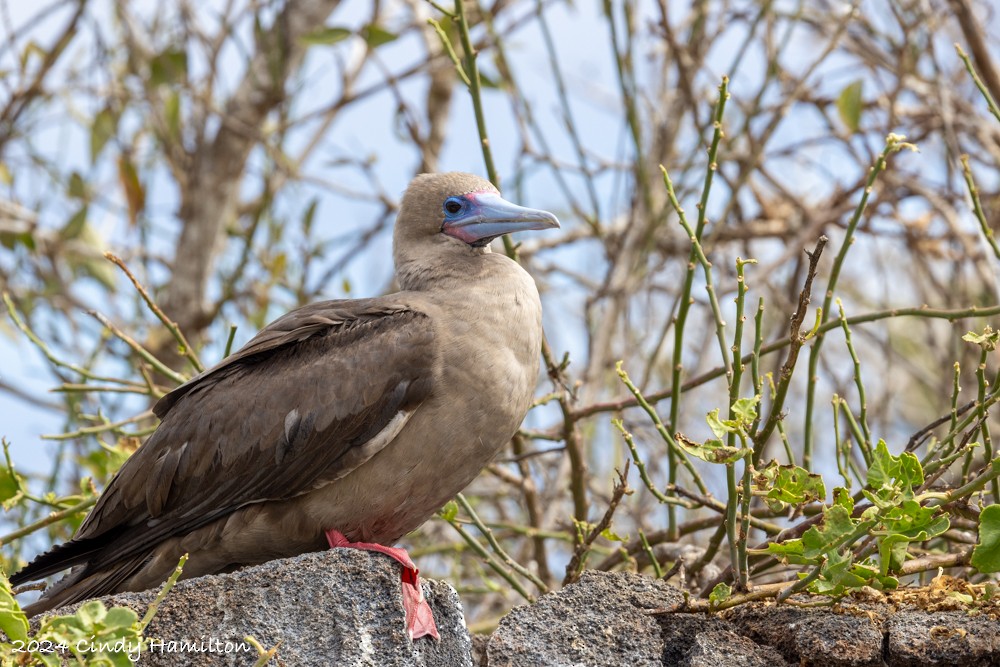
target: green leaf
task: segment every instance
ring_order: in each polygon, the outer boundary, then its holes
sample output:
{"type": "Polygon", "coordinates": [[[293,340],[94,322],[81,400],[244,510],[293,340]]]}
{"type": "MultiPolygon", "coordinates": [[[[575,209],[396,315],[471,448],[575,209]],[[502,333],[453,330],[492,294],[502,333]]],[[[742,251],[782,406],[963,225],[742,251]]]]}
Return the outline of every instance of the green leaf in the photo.
{"type": "Polygon", "coordinates": [[[308,46],[319,45],[332,45],[344,40],[352,35],[352,31],[346,28],[340,27],[323,27],[304,35],[299,39],[302,43],[308,46]]]}
{"type": "Polygon", "coordinates": [[[451,522],[457,517],[458,511],[458,505],[456,501],[450,500],[439,512],[441,517],[445,520],[451,522]]]}
{"type": "Polygon", "coordinates": [[[126,607],[114,607],[108,611],[103,621],[103,625],[108,629],[128,629],[139,620],[136,612],[126,607]]]}
{"type": "Polygon", "coordinates": [[[898,572],[905,561],[909,539],[902,535],[896,534],[890,534],[878,540],[879,553],[882,565],[881,570],[882,575],[891,572],[898,572]]]}
{"type": "Polygon", "coordinates": [[[781,465],[772,460],[765,468],[754,473],[753,478],[755,489],[754,493],[764,497],[772,511],[779,512],[784,511],[789,505],[796,506],[811,502],[826,500],[826,490],[822,477],[798,466],[790,465],[781,465]]]}
{"type": "MultiPolygon", "coordinates": [[[[12,468],[4,467],[0,469],[0,502],[5,509],[9,509],[8,502],[17,497],[21,489],[18,477],[15,471],[12,468]]],[[[14,500],[11,505],[17,504],[14,500]]]]}
{"type": "Polygon", "coordinates": [[[88,209],[88,205],[83,205],[77,212],[73,214],[67,222],[59,232],[61,238],[66,241],[72,240],[78,238],[83,232],[86,224],[88,209]]]}
{"type": "Polygon", "coordinates": [[[730,432],[735,432],[736,428],[734,423],[728,420],[721,420],[719,414],[719,409],[714,409],[706,415],[706,422],[717,438],[725,438],[730,432]]]}
{"type": "Polygon", "coordinates": [[[862,100],[863,82],[859,79],[846,86],[841,92],[837,100],[836,105],[841,119],[847,128],[853,133],[858,131],[860,124],[860,120],[863,104],[862,100]]]}
{"type": "Polygon", "coordinates": [[[962,340],[979,345],[985,351],[994,351],[997,347],[998,341],[1000,341],[1000,331],[994,331],[988,324],[981,335],[974,332],[969,332],[962,337],[962,340]]]}
{"type": "Polygon", "coordinates": [[[629,538],[620,536],[616,533],[609,527],[601,532],[601,537],[609,541],[616,542],[626,542],[629,538]]]}
{"type": "Polygon", "coordinates": [[[884,440],[880,439],[877,444],[872,462],[869,467],[867,475],[867,485],[873,489],[877,489],[888,483],[891,479],[897,465],[897,459],[890,454],[884,440]]]}
{"type": "Polygon", "coordinates": [[[842,506],[850,513],[853,512],[855,504],[854,500],[848,489],[841,487],[836,487],[834,490],[834,504],[842,506]]]}
{"type": "Polygon", "coordinates": [[[138,217],[145,206],[145,190],[141,183],[135,166],[127,154],[123,153],[118,158],[118,171],[119,181],[126,201],[130,225],[134,227],[137,223],[138,217]]]}
{"type": "Polygon", "coordinates": [[[105,108],[98,112],[95,116],[91,126],[90,141],[90,155],[92,164],[96,162],[98,157],[109,140],[116,133],[118,120],[115,114],[109,108],[105,108]]]}
{"type": "Polygon", "coordinates": [[[307,237],[311,235],[312,227],[318,204],[318,198],[313,197],[307,206],[302,216],[302,226],[303,232],[307,237]]]}
{"type": "Polygon", "coordinates": [[[885,530],[879,532],[878,543],[881,560],[881,574],[885,575],[900,569],[905,561],[909,542],[922,542],[944,533],[951,525],[947,514],[935,515],[942,510],[936,507],[925,507],[915,500],[905,500],[898,506],[889,509],[882,514],[881,520],[885,530]]]}
{"type": "Polygon", "coordinates": [[[830,595],[842,595],[848,588],[859,588],[867,584],[867,579],[856,573],[853,569],[853,555],[849,550],[842,554],[835,550],[828,554],[827,560],[821,569],[821,578],[812,586],[813,592],[830,595]]]}
{"type": "Polygon", "coordinates": [[[724,582],[721,582],[715,586],[711,592],[709,598],[710,605],[716,605],[727,600],[731,597],[732,591],[731,587],[724,582]]]}
{"type": "Polygon", "coordinates": [[[725,464],[733,463],[748,456],[752,450],[748,448],[727,447],[722,441],[717,439],[699,443],[692,441],[678,432],[676,439],[679,446],[691,455],[710,463],[725,464]]]}
{"type": "Polygon", "coordinates": [[[814,558],[806,558],[804,555],[804,547],[802,539],[792,539],[777,543],[769,543],[764,551],[750,550],[756,553],[765,553],[774,556],[786,564],[796,564],[800,565],[809,564],[814,564],[819,561],[814,558]]]}
{"type": "Polygon", "coordinates": [[[70,197],[81,199],[86,199],[88,195],[87,190],[87,186],[79,172],[74,170],[70,175],[67,187],[67,191],[70,197]]]}
{"type": "Polygon", "coordinates": [[[497,89],[501,87],[497,80],[480,70],[479,75],[480,84],[482,88],[497,89]]]}
{"type": "Polygon", "coordinates": [[[1000,505],[994,504],[981,509],[979,523],[979,540],[973,551],[971,558],[971,563],[980,573],[987,573],[1000,572],[1000,505]]]}
{"type": "Polygon", "coordinates": [[[731,407],[732,412],[737,421],[745,428],[750,426],[757,416],[757,407],[761,397],[758,395],[751,398],[740,398],[731,407]]]}
{"type": "Polygon", "coordinates": [[[15,599],[8,579],[0,572],[0,629],[11,639],[23,642],[27,641],[29,626],[26,616],[15,599]]]}
{"type": "Polygon", "coordinates": [[[821,524],[810,527],[802,536],[803,548],[803,555],[807,558],[813,558],[829,553],[840,546],[842,541],[858,529],[858,525],[847,510],[842,505],[834,505],[824,510],[824,518],[821,524]]]}
{"type": "Polygon", "coordinates": [[[864,495],[877,507],[884,509],[897,505],[902,501],[913,497],[915,489],[923,484],[924,478],[922,468],[916,456],[907,451],[897,457],[890,454],[884,440],[879,439],[867,475],[867,485],[872,491],[864,491],[864,495]]]}
{"type": "Polygon", "coordinates": [[[176,91],[172,91],[164,98],[164,103],[163,112],[169,140],[175,142],[180,141],[181,135],[180,94],[176,91]]]}
{"type": "Polygon", "coordinates": [[[396,40],[399,36],[375,24],[369,24],[362,29],[361,34],[370,48],[374,49],[396,40]]]}
{"type": "Polygon", "coordinates": [[[105,617],[107,613],[105,605],[100,600],[93,600],[82,604],[75,614],[85,628],[91,628],[96,624],[101,622],[105,617]]]}
{"type": "Polygon", "coordinates": [[[186,77],[188,64],[186,51],[181,48],[168,48],[151,59],[149,64],[150,70],[150,82],[151,86],[169,85],[183,82],[186,77]]]}

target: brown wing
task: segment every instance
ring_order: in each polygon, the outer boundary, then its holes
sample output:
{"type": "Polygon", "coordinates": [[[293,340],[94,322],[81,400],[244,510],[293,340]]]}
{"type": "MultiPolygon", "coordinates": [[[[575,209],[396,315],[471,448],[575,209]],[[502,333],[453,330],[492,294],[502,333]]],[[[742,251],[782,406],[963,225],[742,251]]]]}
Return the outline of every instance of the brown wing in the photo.
{"type": "Polygon", "coordinates": [[[107,488],[72,540],[39,557],[11,580],[30,581],[96,557],[103,566],[145,552],[168,537],[184,534],[250,503],[291,498],[337,478],[364,460],[358,453],[399,414],[414,410],[433,388],[436,346],[429,316],[386,299],[324,302],[298,309],[273,322],[234,355],[163,397],[154,409],[163,421],[151,437],[129,458],[107,488]]]}

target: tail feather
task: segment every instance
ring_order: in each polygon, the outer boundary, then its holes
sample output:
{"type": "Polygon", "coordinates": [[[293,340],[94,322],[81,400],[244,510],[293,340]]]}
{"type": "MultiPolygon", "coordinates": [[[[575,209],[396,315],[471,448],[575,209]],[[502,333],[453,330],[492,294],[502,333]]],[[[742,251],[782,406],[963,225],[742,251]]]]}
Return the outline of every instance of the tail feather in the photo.
{"type": "Polygon", "coordinates": [[[9,578],[12,585],[20,585],[31,581],[35,581],[89,561],[117,537],[120,530],[114,530],[103,534],[97,538],[75,539],[55,546],[48,551],[40,555],[19,571],[9,578]]]}
{"type": "Polygon", "coordinates": [[[24,607],[23,611],[30,617],[66,605],[75,603],[120,591],[120,587],[130,578],[138,572],[149,558],[145,554],[115,564],[113,568],[93,571],[89,564],[77,565],[64,577],[46,589],[38,600],[24,607]]]}

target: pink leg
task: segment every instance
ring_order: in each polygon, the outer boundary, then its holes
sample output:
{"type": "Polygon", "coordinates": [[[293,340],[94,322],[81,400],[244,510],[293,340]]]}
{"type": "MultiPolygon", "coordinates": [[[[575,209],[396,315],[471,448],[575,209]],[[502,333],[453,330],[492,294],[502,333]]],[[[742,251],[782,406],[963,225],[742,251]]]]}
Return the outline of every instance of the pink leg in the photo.
{"type": "Polygon", "coordinates": [[[352,543],[339,531],[331,529],[324,532],[331,548],[352,548],[377,552],[390,556],[403,567],[401,576],[403,604],[406,618],[406,627],[411,640],[430,635],[439,641],[440,637],[434,621],[431,609],[423,595],[418,574],[418,570],[404,549],[388,547],[379,544],[359,542],[352,543]]]}

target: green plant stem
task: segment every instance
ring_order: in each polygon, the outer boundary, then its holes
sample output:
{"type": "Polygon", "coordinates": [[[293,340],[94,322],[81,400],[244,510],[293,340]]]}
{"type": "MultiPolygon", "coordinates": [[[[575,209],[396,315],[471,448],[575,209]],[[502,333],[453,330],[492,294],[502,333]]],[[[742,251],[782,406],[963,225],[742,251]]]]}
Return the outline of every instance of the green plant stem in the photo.
{"type": "MultiPolygon", "coordinates": [[[[754,320],[754,345],[750,360],[751,366],[752,382],[755,395],[763,396],[763,379],[760,373],[760,361],[761,351],[763,344],[763,325],[764,301],[763,296],[759,300],[757,309],[754,320]]],[[[758,414],[750,430],[751,433],[756,432],[758,426],[761,418],[761,410],[758,410],[758,414]]],[[[734,360],[734,365],[743,365],[742,357],[738,357],[738,362],[734,360]]]]}
{"type": "MultiPolygon", "coordinates": [[[[869,323],[897,317],[925,317],[931,319],[941,319],[952,322],[975,317],[987,318],[1000,315],[1000,305],[985,308],[976,306],[960,309],[934,309],[926,307],[895,308],[846,318],[849,325],[869,323]]],[[[614,412],[639,405],[634,397],[592,404],[577,409],[571,414],[576,420],[603,412],[614,412]]],[[[718,367],[686,381],[680,388],[681,392],[688,391],[725,375],[725,368],[718,367]]],[[[791,338],[784,338],[762,346],[761,357],[790,346],[791,338]]],[[[654,403],[674,397],[673,388],[651,393],[645,398],[654,403]]],[[[814,336],[842,326],[839,321],[833,320],[817,326],[814,336]]],[[[751,362],[751,354],[743,356],[743,363],[751,362]]]]}
{"type": "Polygon", "coordinates": [[[992,392],[982,401],[976,401],[976,409],[971,411],[959,421],[955,425],[941,440],[938,447],[933,453],[933,457],[927,456],[920,462],[923,466],[925,475],[929,476],[941,468],[947,462],[948,466],[955,458],[949,458],[951,449],[944,449],[953,443],[958,434],[970,427],[973,423],[982,419],[982,414],[1000,400],[1000,383],[997,383],[992,392]]]}
{"type": "Polygon", "coordinates": [[[171,369],[162,362],[131,337],[126,334],[103,315],[95,310],[88,313],[97,320],[117,337],[124,342],[137,354],[151,366],[155,370],[162,375],[169,378],[178,384],[183,384],[187,379],[185,376],[171,369]]]}
{"type": "Polygon", "coordinates": [[[889,155],[904,148],[917,149],[913,145],[905,142],[905,137],[889,133],[883,149],[870,171],[860,200],[847,226],[843,243],[834,261],[824,298],[821,317],[821,325],[818,329],[810,353],[808,363],[808,377],[805,413],[802,466],[811,470],[814,434],[812,420],[818,374],[819,354],[822,346],[824,329],[822,325],[827,323],[835,290],[849,250],[853,244],[855,232],[866,209],[874,185],[880,173],[885,169],[889,155]]]}
{"type": "Polygon", "coordinates": [[[520,595],[529,602],[534,602],[536,598],[528,592],[517,578],[488,550],[463,528],[457,520],[451,519],[447,522],[454,528],[470,548],[485,561],[488,566],[503,579],[520,595]]]}
{"type": "Polygon", "coordinates": [[[844,481],[844,488],[851,489],[851,480],[848,472],[849,468],[848,460],[849,454],[849,448],[842,444],[840,428],[840,403],[839,396],[834,394],[831,402],[833,410],[833,424],[836,447],[835,454],[835,458],[838,471],[844,481]],[[843,454],[843,462],[840,458],[843,454]]]}
{"type": "Polygon", "coordinates": [[[630,451],[633,462],[639,472],[641,480],[653,496],[660,502],[665,504],[681,506],[687,509],[693,509],[694,505],[678,498],[667,496],[657,489],[649,476],[645,465],[640,456],[631,433],[627,431],[624,427],[623,421],[619,419],[612,419],[612,425],[619,431],[630,451]]]}
{"type": "MultiPolygon", "coordinates": [[[[836,301],[839,312],[839,320],[844,332],[846,345],[853,363],[855,385],[858,392],[860,408],[858,420],[863,435],[859,443],[860,449],[866,465],[870,465],[873,459],[872,440],[867,420],[867,406],[866,393],[861,374],[860,360],[852,342],[851,331],[848,325],[842,302],[838,297],[836,301]]],[[[846,411],[850,410],[845,401],[843,405],[846,411]]]]}
{"type": "Polygon", "coordinates": [[[638,533],[642,546],[643,550],[647,555],[650,560],[656,578],[659,579],[663,577],[663,571],[643,531],[639,529],[638,533]]]}
{"type": "Polygon", "coordinates": [[[740,564],[736,523],[737,523],[737,491],[735,469],[735,463],[726,463],[726,470],[727,491],[726,516],[725,523],[729,547],[731,568],[734,582],[742,582],[742,575],[740,564]]]}
{"type": "MultiPolygon", "coordinates": [[[[978,387],[977,402],[980,406],[978,413],[980,417],[980,424],[979,429],[986,460],[993,460],[993,449],[990,429],[986,410],[983,406],[986,402],[987,390],[989,383],[986,377],[986,369],[989,352],[983,348],[976,374],[978,387]]],[[[992,494],[995,501],[1000,501],[1000,483],[995,479],[991,481],[992,489],[992,494]]]]}
{"type": "Polygon", "coordinates": [[[982,473],[963,485],[947,492],[930,492],[919,495],[917,499],[936,499],[942,501],[941,504],[946,504],[956,500],[965,498],[979,491],[988,484],[997,480],[1000,476],[1000,457],[990,461],[987,471],[982,473]]]}
{"type": "Polygon", "coordinates": [[[259,655],[252,667],[266,667],[273,659],[277,654],[283,640],[279,640],[271,649],[265,649],[263,645],[251,635],[245,635],[243,640],[252,645],[259,655]]]}
{"type": "Polygon", "coordinates": [[[44,434],[39,437],[44,440],[61,441],[70,440],[90,435],[94,435],[105,432],[117,430],[124,426],[138,422],[147,419],[153,418],[153,414],[151,410],[147,410],[140,414],[117,422],[108,422],[92,426],[80,428],[70,432],[59,434],[44,434]]]}
{"type": "Polygon", "coordinates": [[[170,591],[178,581],[188,560],[189,555],[186,552],[180,559],[175,569],[161,588],[153,602],[149,606],[139,624],[140,633],[144,631],[154,617],[159,607],[170,591]]]}
{"type": "Polygon", "coordinates": [[[846,400],[842,397],[838,397],[838,401],[841,409],[849,428],[850,433],[858,444],[860,450],[864,453],[864,447],[865,437],[846,400]]]}
{"type": "MultiPolygon", "coordinates": [[[[499,188],[500,184],[498,174],[496,169],[486,125],[482,96],[481,83],[477,62],[477,55],[471,41],[470,30],[463,0],[455,0],[455,10],[453,15],[458,29],[464,54],[464,65],[465,77],[472,100],[481,149],[488,177],[491,182],[499,188]]],[[[506,254],[512,258],[516,258],[516,249],[508,234],[504,235],[502,239],[506,254]]],[[[475,8],[479,9],[477,1],[475,8]]],[[[444,42],[448,41],[445,36],[444,42]]]]}
{"type": "Polygon", "coordinates": [[[949,431],[954,432],[956,428],[958,417],[958,402],[961,389],[960,382],[960,376],[961,372],[959,362],[954,362],[953,388],[951,400],[950,419],[950,426],[949,431]]]}
{"type": "Polygon", "coordinates": [[[692,254],[703,269],[706,285],[706,290],[715,321],[715,329],[721,357],[727,369],[726,373],[732,386],[733,367],[730,361],[725,336],[725,326],[713,281],[712,266],[705,253],[698,236],[690,225],[675,193],[672,181],[665,167],[660,166],[669,201],[678,215],[678,220],[692,245],[692,254]]]}
{"type": "Polygon", "coordinates": [[[990,113],[1000,122],[1000,108],[982,81],[972,64],[970,59],[960,45],[956,43],[955,47],[958,54],[986,102],[990,113]]]}
{"type": "Polygon", "coordinates": [[[965,182],[972,201],[974,214],[979,224],[984,238],[991,248],[996,258],[1000,259],[1000,248],[994,235],[992,228],[988,222],[984,213],[980,199],[978,190],[973,178],[968,155],[963,154],[960,158],[965,182]]]}
{"type": "MultiPolygon", "coordinates": [[[[741,523],[738,537],[739,579],[738,587],[741,592],[748,589],[749,566],[747,548],[750,526],[751,477],[752,465],[749,457],[743,460],[744,464],[741,493],[741,523]]],[[[745,441],[742,446],[748,446],[745,441]]]]}
{"type": "Polygon", "coordinates": [[[803,590],[820,576],[823,566],[823,562],[813,568],[808,575],[784,589],[776,596],[776,602],[780,604],[796,593],[803,590]]]}
{"type": "Polygon", "coordinates": [[[4,291],[2,295],[2,299],[15,326],[33,343],[52,365],[72,371],[87,379],[101,382],[105,382],[122,385],[131,385],[129,381],[94,374],[86,368],[60,360],[48,347],[27,325],[21,318],[8,292],[4,291]]]}
{"type": "Polygon", "coordinates": [[[0,546],[11,543],[12,541],[23,537],[52,524],[63,520],[86,510],[93,506],[96,502],[98,498],[95,497],[84,500],[70,507],[63,510],[52,512],[43,518],[0,537],[0,546]]]}
{"type": "Polygon", "coordinates": [[[541,593],[548,592],[548,587],[536,575],[509,556],[496,539],[492,531],[479,517],[463,494],[459,493],[455,498],[469,516],[473,523],[486,539],[490,546],[505,565],[533,583],[541,593]]]}
{"type": "Polygon", "coordinates": [[[127,276],[151,312],[155,315],[174,338],[178,345],[180,353],[187,359],[198,373],[204,372],[204,367],[190,344],[180,329],[178,324],[169,318],[158,306],[141,283],[137,279],[128,268],[122,259],[110,252],[105,252],[104,257],[119,267],[127,276]]]}
{"type": "Polygon", "coordinates": [[[707,495],[708,491],[706,485],[686,454],[677,444],[675,440],[666,429],[655,409],[646,401],[641,392],[632,382],[627,373],[623,370],[621,360],[616,365],[616,371],[624,384],[632,393],[637,403],[650,417],[657,431],[668,445],[668,451],[674,453],[675,461],[679,460],[685,467],[691,475],[693,480],[700,492],[707,495]]]}
{"type": "Polygon", "coordinates": [[[231,325],[229,330],[225,347],[223,355],[223,359],[228,358],[231,354],[235,337],[237,330],[237,325],[231,325]]]}
{"type": "Polygon", "coordinates": [[[50,390],[55,393],[82,393],[86,392],[103,393],[130,393],[144,395],[150,395],[148,386],[132,384],[119,386],[93,385],[82,383],[64,383],[50,390]]]}
{"type": "MultiPolygon", "coordinates": [[[[687,268],[679,299],[677,315],[674,320],[674,338],[670,392],[671,400],[669,420],[671,432],[676,432],[679,426],[681,383],[683,367],[684,334],[691,305],[691,294],[694,282],[696,254],[693,246],[688,259],[687,268]]],[[[725,104],[728,98],[728,78],[724,77],[719,88],[719,96],[713,119],[714,125],[713,139],[709,149],[708,164],[694,233],[694,237],[700,242],[707,219],[706,203],[715,172],[718,147],[722,137],[722,120],[725,104]]],[[[674,484],[677,480],[677,456],[673,448],[668,451],[668,469],[669,483],[674,484]]],[[[729,359],[724,355],[723,361],[727,374],[729,370],[729,359]]],[[[671,528],[675,528],[675,518],[672,512],[669,518],[671,528]]],[[[611,5],[606,0],[606,6],[611,5]]]]}

